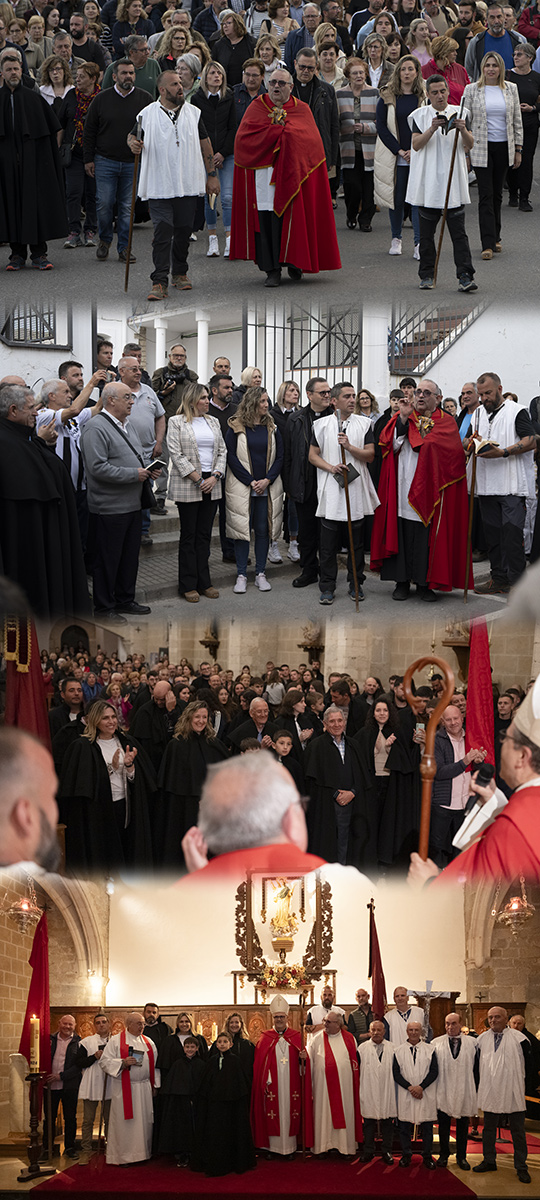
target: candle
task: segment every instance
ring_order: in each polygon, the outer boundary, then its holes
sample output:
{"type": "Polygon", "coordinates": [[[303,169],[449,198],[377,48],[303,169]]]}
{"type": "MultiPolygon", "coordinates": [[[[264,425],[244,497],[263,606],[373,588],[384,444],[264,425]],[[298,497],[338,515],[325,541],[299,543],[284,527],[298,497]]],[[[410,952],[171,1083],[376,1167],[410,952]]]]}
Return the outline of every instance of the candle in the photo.
{"type": "Polygon", "coordinates": [[[202,1027],[202,1023],[200,1021],[197,1023],[197,1027],[196,1031],[198,1035],[202,1035],[203,1031],[202,1027]]]}
{"type": "Polygon", "coordinates": [[[35,1073],[39,1072],[40,1053],[40,1020],[34,1015],[30,1021],[30,1072],[35,1073]]]}
{"type": "Polygon", "coordinates": [[[217,1025],[214,1021],[212,1024],[212,1042],[213,1042],[217,1039],[218,1033],[218,1027],[217,1025]]]}

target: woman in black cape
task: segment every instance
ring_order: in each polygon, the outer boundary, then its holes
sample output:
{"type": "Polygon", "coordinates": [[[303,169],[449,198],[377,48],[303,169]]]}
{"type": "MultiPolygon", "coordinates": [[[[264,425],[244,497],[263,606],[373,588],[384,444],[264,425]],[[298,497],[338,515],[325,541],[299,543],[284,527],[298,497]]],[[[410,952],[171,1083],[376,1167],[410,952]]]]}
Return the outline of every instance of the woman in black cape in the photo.
{"type": "Polygon", "coordinates": [[[99,872],[109,873],[127,868],[148,869],[152,864],[152,850],[150,810],[157,788],[156,777],[148,756],[133,738],[118,732],[116,712],[107,701],[99,700],[90,707],[87,714],[85,731],[74,743],[63,759],[58,794],[61,822],[65,825],[66,865],[69,872],[88,875],[99,872]]]}
{"type": "Polygon", "coordinates": [[[256,1158],[250,1123],[250,1086],[243,1067],[237,1055],[231,1053],[232,1039],[230,1032],[221,1032],[216,1041],[217,1053],[209,1057],[199,1092],[196,1117],[195,1152],[192,1165],[197,1170],[204,1171],[207,1176],[221,1176],[232,1172],[241,1174],[256,1167],[256,1158]]]}
{"type": "Polygon", "coordinates": [[[394,706],[387,696],[381,695],[368,715],[365,725],[354,737],[363,769],[366,800],[372,814],[373,827],[377,832],[375,857],[383,869],[393,866],[403,867],[407,864],[411,850],[416,849],[420,816],[418,770],[419,760],[417,746],[408,746],[394,706]]]}
{"type": "Polygon", "coordinates": [[[289,689],[286,693],[275,719],[280,729],[286,729],[290,732],[293,744],[291,754],[302,767],[305,748],[315,737],[315,724],[307,707],[303,690],[299,687],[289,689]]]}
{"type": "MultiPolygon", "coordinates": [[[[243,1019],[240,1014],[235,1012],[230,1014],[225,1023],[225,1031],[231,1035],[232,1044],[230,1053],[237,1056],[243,1068],[249,1083],[250,1091],[252,1085],[255,1048],[246,1031],[243,1019]]],[[[218,1053],[217,1040],[212,1045],[209,1052],[210,1058],[218,1053]]]]}
{"type": "Polygon", "coordinates": [[[165,752],[158,777],[159,795],[155,810],[155,862],[161,868],[182,868],[184,864],[181,842],[188,829],[197,824],[200,796],[209,765],[220,762],[229,756],[226,747],[215,735],[209,720],[209,710],[204,702],[197,700],[187,705],[177,723],[174,735],[165,752]]]}
{"type": "MultiPolygon", "coordinates": [[[[191,1034],[186,1037],[183,1048],[183,1053],[176,1058],[162,1080],[159,1092],[159,1114],[154,1142],[154,1153],[159,1155],[164,1154],[172,1154],[177,1158],[179,1166],[187,1166],[192,1156],[194,1147],[195,1119],[197,1096],[205,1071],[205,1063],[201,1057],[199,1039],[191,1034]]],[[[167,1042],[175,1039],[169,1038],[167,1042]]]]}

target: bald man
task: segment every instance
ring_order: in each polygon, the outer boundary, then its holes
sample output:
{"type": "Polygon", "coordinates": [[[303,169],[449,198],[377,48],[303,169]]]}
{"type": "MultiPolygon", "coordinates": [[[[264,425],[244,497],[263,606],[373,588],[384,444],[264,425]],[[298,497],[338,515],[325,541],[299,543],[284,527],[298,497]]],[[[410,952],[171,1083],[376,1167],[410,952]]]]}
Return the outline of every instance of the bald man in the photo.
{"type": "Polygon", "coordinates": [[[412,1156],[412,1136],[414,1125],[419,1126],[421,1149],[424,1166],[433,1171],[436,1165],[432,1157],[433,1123],[437,1116],[436,1093],[435,1083],[438,1075],[438,1065],[436,1052],[422,1040],[423,1025],[418,1021],[410,1020],[407,1025],[407,1041],[394,1049],[393,1073],[397,1088],[397,1103],[398,1123],[402,1154],[399,1166],[405,1168],[410,1167],[412,1156]]]}
{"type": "Polygon", "coordinates": [[[452,844],[454,837],[463,821],[465,807],[469,797],[470,774],[468,770],[471,765],[473,770],[483,762],[487,753],[483,746],[466,751],[463,713],[457,705],[449,704],[441,716],[441,727],[435,735],[435,757],[437,769],[433,785],[429,848],[429,855],[439,867],[444,868],[457,853],[452,844]]]}
{"type": "Polygon", "coordinates": [[[472,1169],[477,1173],[497,1171],[496,1154],[496,1142],[497,1128],[507,1115],[514,1151],[514,1164],[520,1183],[531,1183],[531,1178],[527,1168],[527,1146],[525,1130],[526,1103],[525,1098],[525,1075],[530,1053],[530,1048],[527,1037],[519,1031],[508,1026],[508,1015],[506,1009],[495,1005],[488,1012],[489,1029],[477,1038],[479,1073],[478,1104],[484,1114],[483,1137],[483,1161],[472,1169]]]}
{"type": "Polygon", "coordinates": [[[449,1013],[445,1019],[445,1034],[435,1039],[432,1044],[436,1052],[439,1070],[437,1085],[437,1101],[439,1136],[439,1167],[447,1167],[450,1151],[450,1121],[455,1120],[456,1132],[456,1156],[458,1168],[466,1171],[471,1170],[466,1158],[469,1120],[477,1111],[477,1100],[475,1074],[476,1052],[475,1039],[462,1035],[460,1016],[456,1013],[449,1013]]]}
{"type": "MultiPolygon", "coordinates": [[[[78,1093],[81,1077],[81,1072],[77,1062],[78,1049],[80,1038],[76,1033],[76,1019],[70,1014],[65,1014],[59,1018],[57,1031],[51,1037],[51,1071],[46,1080],[50,1094],[51,1102],[50,1116],[54,1139],[54,1132],[58,1110],[61,1102],[64,1127],[64,1155],[75,1160],[78,1154],[75,1144],[76,1138],[76,1116],[78,1093]]],[[[49,1130],[48,1118],[49,1112],[47,1104],[43,1127],[43,1158],[47,1157],[49,1130]]]]}
{"type": "Polygon", "coordinates": [[[149,756],[157,773],[159,771],[166,749],[174,733],[174,729],[184,707],[177,699],[168,681],[160,681],[155,685],[152,698],[140,706],[132,717],[130,725],[130,733],[138,740],[149,756]]]}
{"type": "Polygon", "coordinates": [[[108,1042],[99,1061],[100,1068],[112,1078],[111,1087],[111,1105],[106,1154],[106,1164],[123,1165],[147,1160],[151,1156],[153,1124],[153,1095],[160,1082],[159,1073],[156,1069],[157,1051],[155,1044],[143,1034],[145,1025],[144,1014],[132,1011],[126,1019],[126,1028],[119,1034],[114,1035],[108,1042]],[[127,1083],[124,1077],[127,1072],[127,1083]]]}
{"type": "Polygon", "coordinates": [[[4,868],[20,861],[36,863],[48,871],[54,871],[59,864],[60,856],[56,833],[58,810],[55,797],[58,784],[51,755],[37,739],[15,728],[5,727],[0,730],[0,863],[4,868]]]}

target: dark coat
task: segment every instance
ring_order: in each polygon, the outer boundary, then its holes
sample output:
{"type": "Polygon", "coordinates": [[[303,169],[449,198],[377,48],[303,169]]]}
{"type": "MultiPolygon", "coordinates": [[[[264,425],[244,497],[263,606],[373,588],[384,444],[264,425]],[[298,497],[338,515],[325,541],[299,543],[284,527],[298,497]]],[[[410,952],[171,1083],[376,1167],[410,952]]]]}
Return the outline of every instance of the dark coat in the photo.
{"type": "Polygon", "coordinates": [[[223,36],[217,38],[211,45],[212,57],[225,69],[227,81],[229,88],[242,82],[243,64],[254,55],[255,45],[255,38],[246,33],[239,43],[233,45],[227,37],[223,36]]]}
{"type": "Polygon", "coordinates": [[[338,861],[337,833],[334,800],[336,792],[340,790],[353,790],[355,794],[352,807],[347,856],[347,863],[361,869],[372,861],[370,849],[373,833],[369,812],[365,804],[362,786],[362,770],[357,748],[353,739],[345,738],[345,764],[331,735],[327,731],[304,751],[306,784],[310,799],[307,817],[309,836],[309,852],[323,857],[330,862],[338,861]]]}
{"type": "Polygon", "coordinates": [[[158,396],[165,410],[166,420],[176,414],[181,400],[184,388],[189,382],[197,382],[199,376],[186,366],[177,371],[173,370],[169,364],[153,372],[151,386],[158,396]],[[176,380],[174,389],[166,395],[162,394],[162,389],[169,380],[176,380]]]}
{"type": "MultiPolygon", "coordinates": [[[[339,113],[334,88],[323,80],[314,77],[312,86],[311,97],[309,106],[321,137],[325,153],[328,170],[336,165],[339,145],[339,113]]],[[[292,94],[300,99],[296,79],[292,94]]]]}
{"type": "Polygon", "coordinates": [[[227,88],[224,98],[218,98],[217,104],[200,87],[192,97],[192,105],[200,109],[205,128],[210,139],[214,153],[221,153],[225,159],[233,154],[237,121],[234,97],[231,88],[227,88]]]}
{"type": "MultiPolygon", "coordinates": [[[[379,727],[369,725],[362,728],[353,739],[359,755],[363,776],[364,799],[373,827],[377,829],[376,846],[376,856],[379,862],[387,866],[404,863],[412,849],[417,849],[420,809],[419,803],[420,797],[416,774],[417,770],[416,756],[409,751],[405,740],[399,733],[390,749],[386,765],[390,773],[381,803],[377,794],[377,778],[375,774],[374,749],[379,727]]],[[[387,738],[392,731],[391,725],[383,727],[383,735],[387,738]]]]}
{"type": "Polygon", "coordinates": [[[209,765],[223,761],[228,756],[226,748],[217,738],[207,738],[203,734],[191,733],[188,738],[173,738],[167,747],[158,776],[159,795],[154,808],[153,823],[156,864],[161,868],[172,867],[176,869],[185,866],[181,842],[188,829],[197,824],[200,796],[209,765]]]}
{"type": "MultiPolygon", "coordinates": [[[[80,1039],[79,1035],[74,1034],[67,1047],[64,1065],[64,1069],[60,1074],[64,1091],[77,1092],[80,1085],[82,1072],[78,1064],[78,1050],[80,1039]]],[[[52,1063],[56,1052],[58,1037],[58,1032],[51,1036],[51,1063],[52,1063]]]]}
{"type": "Polygon", "coordinates": [[[439,729],[435,736],[434,750],[437,767],[436,775],[433,782],[432,797],[432,805],[446,806],[450,805],[453,780],[468,769],[463,760],[455,761],[454,756],[454,749],[450,737],[445,729],[439,729]]]}
{"type": "Polygon", "coordinates": [[[256,1158],[250,1123],[250,1085],[239,1058],[230,1050],[224,1054],[222,1064],[220,1054],[209,1057],[199,1092],[196,1117],[194,1169],[204,1171],[207,1176],[219,1176],[231,1173],[242,1173],[256,1167],[256,1158]]]}
{"type": "Polygon", "coordinates": [[[130,733],[136,737],[148,755],[157,774],[159,770],[168,745],[172,738],[175,726],[181,714],[182,709],[178,704],[170,714],[166,709],[160,709],[152,698],[137,708],[136,712],[132,712],[130,723],[130,733]]]}
{"type": "MultiPolygon", "coordinates": [[[[258,738],[258,733],[257,726],[250,716],[247,719],[228,734],[228,742],[232,748],[233,753],[240,753],[240,745],[242,741],[247,738],[258,738]]],[[[262,733],[263,738],[268,734],[272,739],[279,726],[274,722],[268,721],[263,728],[262,733]]]]}
{"type": "Polygon", "coordinates": [[[40,94],[20,84],[12,91],[6,86],[0,89],[0,241],[28,244],[35,244],[65,236],[68,228],[65,204],[63,181],[56,136],[60,126],[56,115],[40,94]]]}
{"type": "MultiPolygon", "coordinates": [[[[308,405],[296,408],[287,421],[284,442],[284,458],[282,475],[284,488],[291,499],[301,503],[316,485],[316,468],[309,463],[309,450],[312,429],[308,405]]],[[[329,415],[330,407],[319,415],[321,416],[329,415]]]]}
{"type": "MultiPolygon", "coordinates": [[[[242,82],[234,85],[233,90],[236,111],[237,125],[239,124],[253,98],[249,93],[244,83],[242,82]]],[[[257,95],[263,95],[267,90],[263,80],[261,80],[261,85],[257,95]]]]}

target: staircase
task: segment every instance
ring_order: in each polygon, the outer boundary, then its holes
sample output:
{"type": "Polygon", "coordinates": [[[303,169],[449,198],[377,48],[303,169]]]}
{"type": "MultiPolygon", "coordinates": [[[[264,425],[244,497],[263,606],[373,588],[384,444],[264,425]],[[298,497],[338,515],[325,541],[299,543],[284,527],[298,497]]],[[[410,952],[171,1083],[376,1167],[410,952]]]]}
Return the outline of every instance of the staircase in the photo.
{"type": "Polygon", "coordinates": [[[398,376],[408,374],[421,376],[426,374],[441,357],[478,318],[486,310],[487,302],[472,304],[465,300],[440,308],[434,305],[426,306],[414,311],[397,304],[393,306],[392,327],[389,331],[389,365],[391,373],[398,376]]]}

